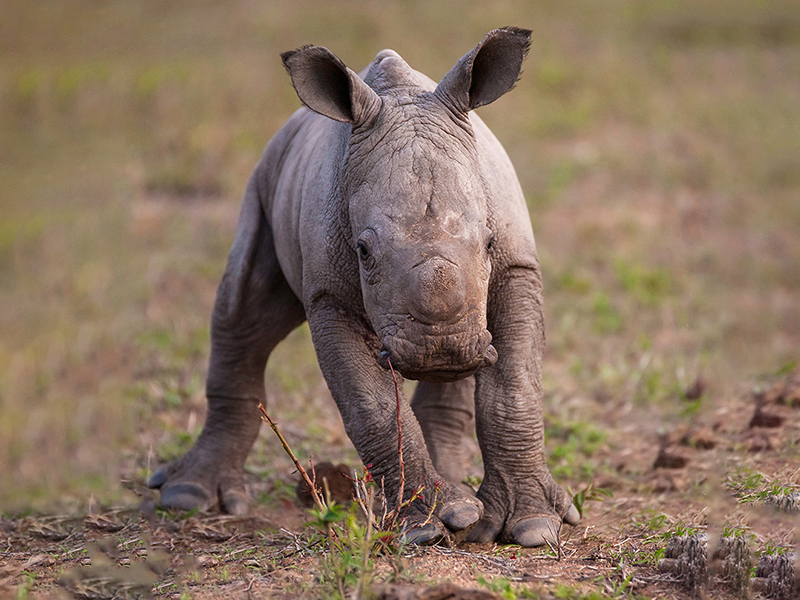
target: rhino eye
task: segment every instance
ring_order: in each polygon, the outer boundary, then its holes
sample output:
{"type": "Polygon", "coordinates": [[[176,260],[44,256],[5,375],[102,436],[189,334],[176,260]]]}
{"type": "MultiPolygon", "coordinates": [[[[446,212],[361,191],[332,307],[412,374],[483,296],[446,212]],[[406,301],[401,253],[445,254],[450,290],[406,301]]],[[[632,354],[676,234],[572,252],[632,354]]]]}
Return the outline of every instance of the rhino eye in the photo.
{"type": "Polygon", "coordinates": [[[371,271],[375,265],[375,260],[368,246],[364,241],[360,240],[356,246],[359,259],[363,268],[367,271],[371,271]]]}
{"type": "Polygon", "coordinates": [[[376,264],[375,251],[378,246],[376,233],[371,229],[366,229],[359,238],[356,244],[356,251],[362,267],[365,271],[372,271],[376,264]]]}
{"type": "Polygon", "coordinates": [[[486,247],[487,252],[491,252],[493,248],[495,241],[495,237],[493,234],[489,236],[486,247]]]}
{"type": "Polygon", "coordinates": [[[369,259],[370,255],[369,251],[366,245],[362,240],[357,243],[357,249],[359,257],[361,261],[365,262],[369,259]]]}

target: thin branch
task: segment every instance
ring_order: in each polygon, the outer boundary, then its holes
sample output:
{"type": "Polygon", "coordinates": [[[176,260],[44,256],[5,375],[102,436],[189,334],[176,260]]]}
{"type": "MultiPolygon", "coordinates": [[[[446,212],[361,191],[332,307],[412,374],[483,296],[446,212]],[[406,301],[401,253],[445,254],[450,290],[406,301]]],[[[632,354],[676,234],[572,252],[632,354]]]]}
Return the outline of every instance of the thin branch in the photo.
{"type": "Polygon", "coordinates": [[[387,362],[391,372],[394,383],[396,395],[397,420],[398,438],[398,453],[400,469],[400,483],[398,493],[397,503],[398,511],[403,502],[405,481],[404,462],[402,443],[401,400],[399,386],[390,358],[387,357],[387,362]]]}
{"type": "Polygon", "coordinates": [[[325,506],[315,487],[315,482],[311,480],[306,471],[297,458],[279,430],[277,424],[270,418],[263,405],[260,402],[258,407],[262,414],[261,419],[269,424],[278,437],[284,449],[294,463],[310,490],[313,499],[318,509],[324,510],[325,506]]]}

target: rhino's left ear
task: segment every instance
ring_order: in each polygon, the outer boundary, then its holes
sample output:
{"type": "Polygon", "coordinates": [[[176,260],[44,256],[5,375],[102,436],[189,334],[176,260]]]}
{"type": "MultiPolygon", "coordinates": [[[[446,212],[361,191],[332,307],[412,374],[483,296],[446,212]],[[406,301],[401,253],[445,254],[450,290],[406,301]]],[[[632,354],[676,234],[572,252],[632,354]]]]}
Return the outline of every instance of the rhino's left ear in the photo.
{"type": "Polygon", "coordinates": [[[513,27],[505,27],[489,32],[475,49],[463,56],[438,84],[435,93],[440,99],[453,109],[464,113],[492,102],[511,89],[519,77],[523,61],[529,49],[531,31],[513,27]]]}
{"type": "Polygon", "coordinates": [[[382,103],[378,95],[354,72],[345,66],[343,62],[326,48],[317,46],[307,46],[294,51],[286,52],[281,55],[284,65],[289,73],[298,96],[307,107],[316,112],[332,119],[357,125],[365,124],[376,116],[382,103]]]}

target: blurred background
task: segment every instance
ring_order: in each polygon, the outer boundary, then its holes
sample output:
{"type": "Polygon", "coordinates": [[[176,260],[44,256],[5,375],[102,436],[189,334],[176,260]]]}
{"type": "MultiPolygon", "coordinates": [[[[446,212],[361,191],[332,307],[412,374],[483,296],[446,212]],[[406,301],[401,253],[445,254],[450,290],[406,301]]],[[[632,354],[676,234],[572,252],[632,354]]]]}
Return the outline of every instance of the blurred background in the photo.
{"type": "MultiPolygon", "coordinates": [[[[83,511],[94,502],[132,501],[119,482],[142,482],[157,464],[187,450],[202,424],[210,310],[233,236],[242,192],[264,145],[299,104],[278,54],[308,43],[327,46],[357,72],[382,48],[395,48],[410,65],[437,80],[492,27],[514,25],[533,29],[533,42],[521,81],[513,92],[479,112],[505,146],[518,172],[530,209],[545,279],[547,347],[544,375],[550,444],[558,444],[550,463],[560,481],[583,482],[605,467],[589,458],[593,443],[603,443],[622,424],[656,435],[671,424],[721,410],[766,375],[792,370],[800,348],[800,15],[795,2],[582,0],[432,2],[90,1],[33,2],[5,1],[0,26],[0,509],[69,507],[83,511]],[[583,455],[569,453],[576,435],[583,455]]],[[[357,461],[321,378],[306,328],[300,328],[275,352],[267,369],[269,408],[300,455],[357,461]]],[[[249,464],[256,495],[288,494],[291,466],[264,431],[249,464]]]]}

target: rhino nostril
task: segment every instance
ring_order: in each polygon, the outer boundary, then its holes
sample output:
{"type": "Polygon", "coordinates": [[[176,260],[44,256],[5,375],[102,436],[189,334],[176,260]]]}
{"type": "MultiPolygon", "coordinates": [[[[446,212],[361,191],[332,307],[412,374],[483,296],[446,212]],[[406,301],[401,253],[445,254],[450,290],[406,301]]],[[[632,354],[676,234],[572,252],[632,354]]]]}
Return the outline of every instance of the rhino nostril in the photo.
{"type": "Polygon", "coordinates": [[[390,361],[390,355],[388,350],[383,349],[378,356],[378,362],[381,367],[388,370],[390,367],[389,363],[390,361]]]}

